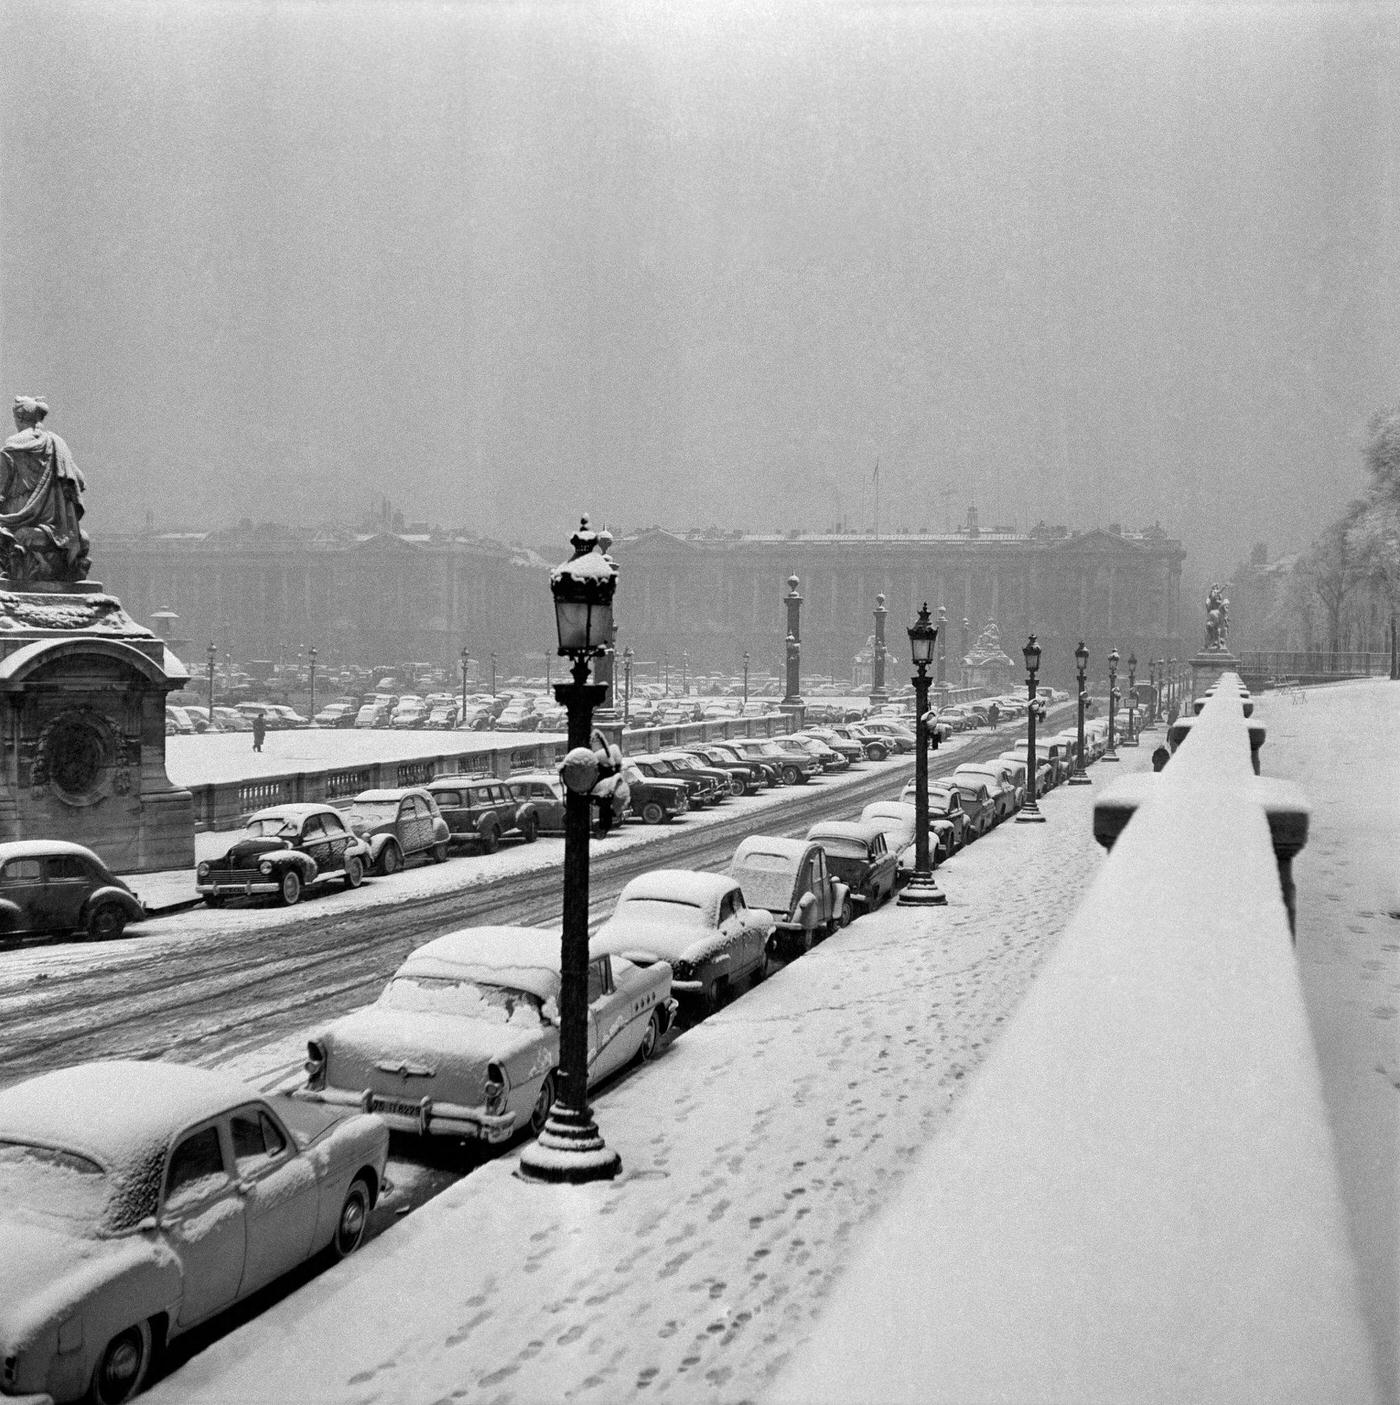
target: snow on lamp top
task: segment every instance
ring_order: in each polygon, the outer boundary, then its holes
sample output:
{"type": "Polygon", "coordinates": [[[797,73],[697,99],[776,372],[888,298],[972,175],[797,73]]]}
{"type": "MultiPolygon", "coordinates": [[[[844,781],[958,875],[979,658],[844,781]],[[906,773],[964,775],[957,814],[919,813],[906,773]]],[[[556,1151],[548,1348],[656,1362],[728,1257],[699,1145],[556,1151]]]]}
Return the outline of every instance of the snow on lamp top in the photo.
{"type": "Polygon", "coordinates": [[[607,554],[613,538],[606,530],[596,533],[591,530],[588,515],[583,515],[579,528],[570,539],[575,555],[551,571],[550,582],[555,604],[560,654],[578,656],[602,653],[612,644],[612,603],[617,583],[617,566],[607,554]]]}

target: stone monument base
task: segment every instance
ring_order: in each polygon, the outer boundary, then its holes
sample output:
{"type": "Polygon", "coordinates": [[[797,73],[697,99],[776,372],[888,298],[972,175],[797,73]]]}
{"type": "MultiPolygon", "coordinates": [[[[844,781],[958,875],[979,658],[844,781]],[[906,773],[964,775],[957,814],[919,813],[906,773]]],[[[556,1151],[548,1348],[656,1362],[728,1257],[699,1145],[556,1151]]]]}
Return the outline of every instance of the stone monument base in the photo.
{"type": "Polygon", "coordinates": [[[3,698],[3,764],[0,768],[0,840],[63,839],[93,848],[113,870],[129,873],[194,866],[193,804],[189,793],[170,782],[165,763],[165,696],[188,683],[188,672],[158,637],[136,623],[98,582],[36,583],[16,589],[0,578],[0,694],[3,698]]]}
{"type": "Polygon", "coordinates": [[[1227,649],[1207,649],[1201,651],[1188,661],[1192,677],[1191,698],[1199,697],[1210,687],[1217,683],[1224,673],[1239,673],[1239,660],[1227,649]]]}

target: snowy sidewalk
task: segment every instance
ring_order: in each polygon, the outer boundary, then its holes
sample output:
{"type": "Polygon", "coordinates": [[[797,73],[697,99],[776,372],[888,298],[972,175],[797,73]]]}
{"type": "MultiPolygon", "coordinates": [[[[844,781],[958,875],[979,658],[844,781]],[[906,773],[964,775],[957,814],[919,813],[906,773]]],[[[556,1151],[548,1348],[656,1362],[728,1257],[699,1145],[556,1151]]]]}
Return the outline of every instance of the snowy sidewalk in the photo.
{"type": "MultiPolygon", "coordinates": [[[[512,1152],[467,1177],[362,1251],[204,1352],[151,1393],[153,1405],[318,1401],[426,1405],[453,1400],[516,1402],[629,1399],[641,1394],[683,1401],[747,1399],[759,1393],[809,1329],[862,1224],[882,1207],[1019,1001],[1103,859],[1090,830],[1095,788],[1061,788],[1044,801],[1045,826],[1005,825],[937,872],[950,904],[935,911],[890,907],[859,921],[675,1042],[661,1058],[595,1100],[597,1122],[625,1168],[616,1183],[551,1188],[517,1180],[512,1152]]],[[[1115,766],[1094,766],[1095,779],[1150,766],[1146,744],[1115,766]]]]}

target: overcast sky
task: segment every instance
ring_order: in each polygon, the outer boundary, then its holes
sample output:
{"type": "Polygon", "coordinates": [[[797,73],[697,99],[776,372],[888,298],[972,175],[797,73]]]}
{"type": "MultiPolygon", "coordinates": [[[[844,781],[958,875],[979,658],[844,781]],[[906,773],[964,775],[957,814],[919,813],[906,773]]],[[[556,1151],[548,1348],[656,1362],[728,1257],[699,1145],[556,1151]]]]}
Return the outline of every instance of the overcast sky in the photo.
{"type": "Polygon", "coordinates": [[[96,576],[104,526],[207,526],[243,517],[357,521],[381,492],[408,514],[533,544],[562,538],[580,509],[612,524],[810,529],[872,522],[878,457],[881,526],[948,527],[975,501],[983,523],[1160,524],[1187,543],[1190,574],[1224,571],[1263,538],[1275,553],[1300,546],[1359,489],[1365,419],[1400,396],[1400,4],[756,3],[136,3],[0,0],[6,54],[0,97],[0,392],[44,393],[88,480],[96,576]]]}

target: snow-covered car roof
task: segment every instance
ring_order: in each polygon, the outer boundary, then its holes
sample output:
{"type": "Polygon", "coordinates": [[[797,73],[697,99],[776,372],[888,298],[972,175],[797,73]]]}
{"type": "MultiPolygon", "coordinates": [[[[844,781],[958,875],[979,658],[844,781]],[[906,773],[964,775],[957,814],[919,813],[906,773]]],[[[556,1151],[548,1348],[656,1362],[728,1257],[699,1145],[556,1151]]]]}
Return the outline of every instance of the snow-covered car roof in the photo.
{"type": "Polygon", "coordinates": [[[256,1090],[227,1075],[194,1066],[151,1060],[112,1060],[71,1066],[33,1077],[0,1091],[0,1140],[34,1141],[83,1153],[109,1168],[119,1168],[156,1142],[164,1141],[189,1125],[260,1096],[256,1090]]]}
{"type": "Polygon", "coordinates": [[[485,926],[460,929],[437,938],[410,953],[396,974],[419,974],[455,977],[527,991],[545,999],[558,995],[560,986],[561,938],[557,932],[540,929],[508,926],[485,926]]]}
{"type": "Polygon", "coordinates": [[[628,882],[619,896],[618,909],[628,902],[641,901],[656,901],[681,903],[701,909],[709,920],[715,920],[722,897],[737,886],[732,876],[679,869],[658,869],[639,875],[628,882]]]}
{"type": "Polygon", "coordinates": [[[895,820],[912,827],[916,823],[917,815],[916,806],[911,802],[896,800],[872,802],[863,807],[861,814],[861,822],[876,822],[880,820],[895,820]]]}
{"type": "Polygon", "coordinates": [[[366,790],[357,794],[350,803],[376,803],[398,801],[411,796],[417,796],[431,802],[432,798],[429,792],[421,787],[408,787],[406,788],[376,789],[366,790]]]}
{"type": "Polygon", "coordinates": [[[250,824],[261,819],[275,817],[302,820],[311,815],[329,813],[341,819],[341,811],[327,804],[298,802],[268,807],[255,812],[249,816],[247,823],[250,824]]]}
{"type": "Polygon", "coordinates": [[[738,868],[750,855],[759,854],[785,857],[795,866],[811,846],[810,840],[773,836],[748,836],[739,844],[731,865],[738,868]]]}
{"type": "Polygon", "coordinates": [[[854,840],[866,843],[883,834],[881,827],[871,822],[853,821],[822,821],[812,826],[808,833],[808,838],[820,843],[823,838],[854,840]]]}
{"type": "Polygon", "coordinates": [[[107,865],[98,855],[88,848],[68,841],[40,839],[0,842],[0,863],[12,858],[27,857],[39,857],[49,855],[76,855],[88,858],[105,869],[107,865]]]}

